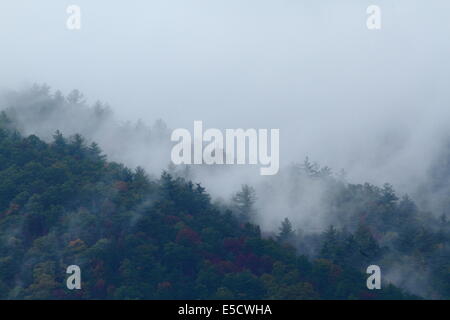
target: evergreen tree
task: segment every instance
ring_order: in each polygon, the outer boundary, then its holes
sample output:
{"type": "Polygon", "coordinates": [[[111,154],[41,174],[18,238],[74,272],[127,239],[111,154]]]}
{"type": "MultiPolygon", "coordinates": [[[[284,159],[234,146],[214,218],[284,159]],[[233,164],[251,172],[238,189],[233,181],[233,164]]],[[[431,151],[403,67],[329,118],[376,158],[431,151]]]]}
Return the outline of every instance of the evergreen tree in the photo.
{"type": "Polygon", "coordinates": [[[282,222],[280,227],[279,229],[279,233],[277,237],[278,241],[283,242],[289,242],[293,240],[295,235],[292,225],[288,218],[285,218],[282,222]]]}
{"type": "Polygon", "coordinates": [[[256,194],[254,188],[245,184],[246,185],[242,185],[241,190],[234,195],[232,199],[237,210],[239,219],[244,222],[248,222],[253,220],[255,216],[254,204],[256,200],[256,194]]]}
{"type": "Polygon", "coordinates": [[[69,93],[67,97],[67,101],[72,104],[83,104],[85,103],[84,96],[79,90],[75,89],[69,93]]]}

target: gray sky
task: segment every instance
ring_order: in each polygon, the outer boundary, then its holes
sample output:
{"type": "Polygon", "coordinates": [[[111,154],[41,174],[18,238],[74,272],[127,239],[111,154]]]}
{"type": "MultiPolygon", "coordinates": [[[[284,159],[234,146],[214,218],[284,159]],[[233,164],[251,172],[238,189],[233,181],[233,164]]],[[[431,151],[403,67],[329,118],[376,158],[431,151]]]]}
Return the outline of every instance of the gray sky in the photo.
{"type": "Polygon", "coordinates": [[[75,0],[71,1],[43,0],[2,0],[0,4],[0,88],[18,88],[25,83],[44,82],[66,93],[75,87],[81,90],[91,103],[98,99],[108,102],[122,119],[134,120],[141,117],[146,123],[162,117],[171,127],[192,127],[193,120],[203,120],[206,127],[233,128],[281,128],[282,164],[306,156],[336,168],[344,168],[365,179],[406,184],[429,159],[426,155],[434,152],[436,138],[448,124],[450,61],[450,2],[446,0],[341,0],[181,0],[137,1],[75,0]],[[82,12],[82,28],[79,32],[66,30],[66,7],[71,4],[80,5],[82,12]],[[369,32],[366,27],[366,8],[373,3],[382,8],[382,30],[369,32]],[[399,169],[406,170],[408,179],[404,181],[393,176],[399,169]]]}

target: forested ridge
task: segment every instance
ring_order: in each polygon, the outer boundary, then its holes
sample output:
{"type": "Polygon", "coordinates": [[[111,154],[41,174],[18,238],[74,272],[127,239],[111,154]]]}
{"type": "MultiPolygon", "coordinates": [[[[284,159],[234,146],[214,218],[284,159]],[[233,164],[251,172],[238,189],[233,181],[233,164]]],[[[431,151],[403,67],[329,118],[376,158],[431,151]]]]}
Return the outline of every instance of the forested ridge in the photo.
{"type": "MultiPolygon", "coordinates": [[[[258,226],[245,222],[230,210],[212,204],[209,196],[202,186],[164,172],[159,179],[150,179],[142,169],[131,170],[120,164],[108,161],[96,144],[86,146],[83,138],[78,135],[67,138],[57,131],[52,143],[46,143],[35,136],[24,137],[8,127],[8,118],[2,113],[2,128],[0,132],[0,297],[4,299],[347,299],[384,299],[413,297],[389,284],[381,290],[369,291],[366,287],[367,275],[332,256],[340,251],[325,241],[323,257],[312,259],[296,254],[294,247],[285,242],[287,234],[280,233],[279,237],[263,239],[258,226]],[[82,271],[82,289],[71,291],[66,288],[66,266],[78,264],[82,271]]],[[[328,231],[324,238],[332,236],[328,231]]]]}
{"type": "Polygon", "coordinates": [[[167,128],[162,122],[150,129],[140,124],[114,125],[108,107],[98,102],[92,107],[88,107],[77,90],[65,97],[45,86],[35,86],[27,91],[10,93],[0,117],[0,299],[406,299],[450,299],[450,229],[448,199],[450,175],[450,152],[445,149],[432,169],[432,182],[422,187],[425,198],[437,204],[438,212],[422,209],[410,196],[398,194],[391,185],[356,184],[347,182],[344,174],[334,174],[331,169],[306,160],[282,169],[278,175],[257,186],[244,185],[228,200],[213,199],[200,182],[198,172],[203,170],[211,187],[217,176],[212,174],[224,168],[169,166],[161,175],[158,167],[148,166],[154,171],[150,173],[140,167],[131,170],[117,158],[132,164],[137,162],[162,163],[160,154],[168,150],[167,128]],[[66,286],[66,267],[77,264],[82,269],[82,289],[70,291],[66,286]],[[382,272],[382,290],[368,290],[366,268],[373,264],[379,265],[382,272]],[[261,233],[259,223],[268,216],[275,217],[279,224],[261,233]],[[99,146],[107,147],[108,159],[99,146]],[[74,134],[78,129],[85,135],[74,134]]]}

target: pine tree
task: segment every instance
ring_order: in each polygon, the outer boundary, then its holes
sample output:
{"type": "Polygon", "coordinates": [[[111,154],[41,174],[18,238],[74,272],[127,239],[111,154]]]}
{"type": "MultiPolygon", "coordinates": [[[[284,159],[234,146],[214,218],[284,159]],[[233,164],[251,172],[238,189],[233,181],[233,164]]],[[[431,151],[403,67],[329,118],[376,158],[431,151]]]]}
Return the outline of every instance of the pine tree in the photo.
{"type": "Polygon", "coordinates": [[[88,151],[92,159],[98,160],[102,161],[102,162],[106,160],[106,157],[103,153],[102,155],[102,151],[98,144],[94,142],[92,142],[88,148],[88,151]]]}
{"type": "Polygon", "coordinates": [[[69,93],[67,97],[67,101],[72,104],[83,104],[85,103],[84,96],[79,90],[75,89],[69,93]]]}
{"type": "Polygon", "coordinates": [[[66,140],[63,136],[61,132],[58,129],[53,136],[53,145],[55,149],[59,152],[64,152],[67,146],[67,144],[66,140]]]}
{"type": "Polygon", "coordinates": [[[311,163],[309,159],[309,157],[306,157],[301,167],[308,177],[315,177],[318,175],[319,171],[319,167],[317,163],[311,163]]]}
{"type": "Polygon", "coordinates": [[[289,219],[287,218],[285,218],[282,222],[280,227],[279,230],[280,230],[278,235],[277,237],[278,241],[283,242],[287,242],[292,241],[295,235],[292,225],[289,219]]]}
{"type": "Polygon", "coordinates": [[[321,256],[325,258],[330,260],[335,261],[339,255],[339,236],[337,231],[334,226],[331,226],[324,232],[323,237],[323,242],[321,250],[321,256]]]}
{"type": "Polygon", "coordinates": [[[239,219],[244,222],[249,222],[254,218],[255,212],[254,208],[254,204],[257,198],[256,197],[255,191],[253,187],[246,185],[242,185],[241,191],[237,192],[233,197],[233,201],[237,211],[239,219]]]}

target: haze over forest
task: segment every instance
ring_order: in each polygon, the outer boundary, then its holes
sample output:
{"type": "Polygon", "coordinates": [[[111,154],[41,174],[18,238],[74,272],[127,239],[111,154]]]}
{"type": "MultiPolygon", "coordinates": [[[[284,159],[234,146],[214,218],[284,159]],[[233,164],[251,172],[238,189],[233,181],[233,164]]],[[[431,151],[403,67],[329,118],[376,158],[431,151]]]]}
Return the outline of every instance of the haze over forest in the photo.
{"type": "MultiPolygon", "coordinates": [[[[356,230],[347,217],[336,216],[336,212],[359,211],[356,199],[345,208],[336,206],[335,199],[341,190],[334,184],[359,185],[367,182],[388,192],[392,186],[399,199],[412,199],[424,215],[431,218],[420,222],[434,231],[437,219],[448,217],[450,208],[447,197],[449,192],[450,92],[447,87],[450,80],[450,42],[444,40],[450,33],[450,21],[445,15],[450,9],[449,1],[435,0],[432,4],[420,0],[376,1],[382,10],[382,30],[371,31],[366,28],[366,9],[373,1],[305,1],[287,0],[213,1],[199,0],[141,1],[131,4],[81,0],[77,1],[82,11],[82,28],[78,31],[66,30],[67,2],[20,0],[0,3],[0,38],[2,42],[0,65],[0,107],[23,136],[34,134],[50,144],[57,130],[67,137],[80,133],[88,142],[97,142],[109,160],[120,162],[131,168],[142,167],[155,179],[166,169],[174,175],[201,183],[218,206],[229,206],[243,184],[255,189],[255,222],[268,235],[276,233],[283,219],[288,218],[302,234],[294,245],[301,252],[315,257],[319,249],[314,235],[326,231],[329,225],[356,230]],[[170,165],[170,133],[177,128],[192,130],[194,120],[202,120],[206,128],[280,128],[280,173],[273,177],[261,177],[256,166],[215,167],[174,167],[170,165]],[[292,180],[295,170],[305,167],[332,177],[334,182],[306,179],[292,180]]],[[[439,298],[425,271],[409,283],[400,273],[408,264],[409,255],[403,261],[389,265],[390,280],[415,294],[439,298]]],[[[390,245],[391,239],[384,236],[376,240],[390,245]]]]}
{"type": "MultiPolygon", "coordinates": [[[[149,125],[162,118],[170,129],[181,127],[191,129],[194,120],[203,120],[205,127],[223,128],[281,128],[281,163],[285,166],[308,157],[337,171],[344,169],[349,180],[355,182],[391,183],[402,192],[415,193],[417,185],[426,183],[431,165],[435,161],[447,139],[449,94],[445,86],[449,79],[449,43],[442,40],[450,30],[450,24],[444,14],[450,5],[445,1],[436,1],[432,7],[422,1],[378,1],[382,14],[382,30],[370,31],[366,28],[366,9],[370,3],[366,1],[245,1],[167,1],[148,1],[126,5],[101,1],[78,1],[82,14],[82,28],[78,31],[68,31],[65,24],[68,14],[64,11],[69,3],[38,2],[22,0],[0,4],[0,32],[3,50],[0,62],[0,89],[16,90],[34,83],[46,83],[67,95],[73,89],[81,90],[91,105],[98,99],[110,105],[119,122],[141,120],[149,125]]],[[[148,167],[152,160],[137,156],[127,164],[148,167]]]]}

